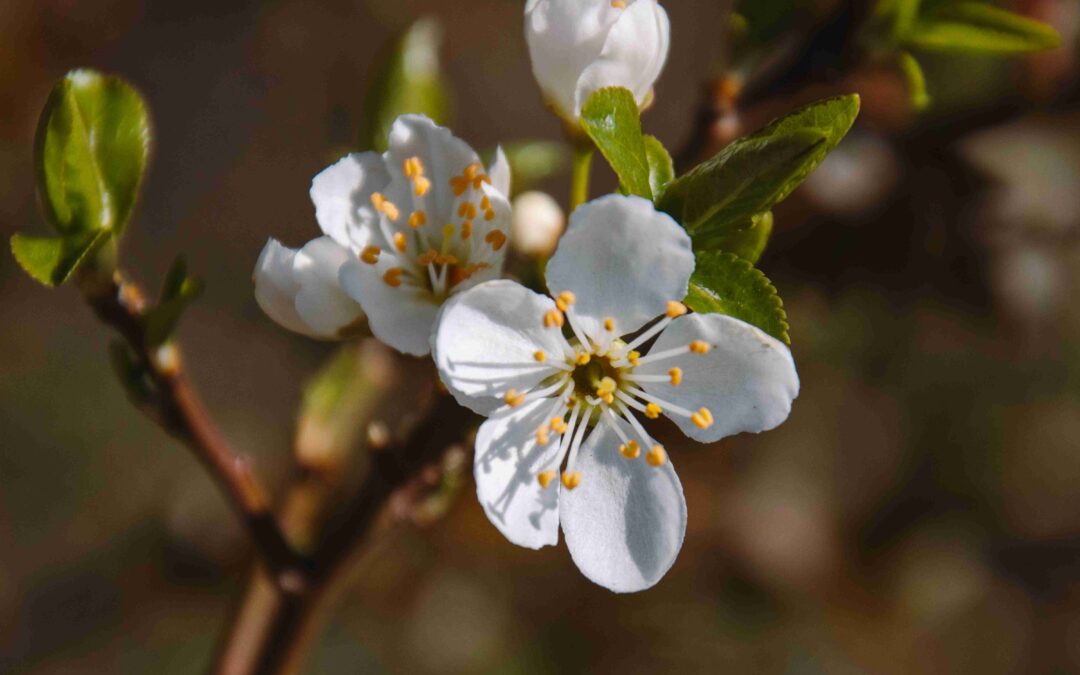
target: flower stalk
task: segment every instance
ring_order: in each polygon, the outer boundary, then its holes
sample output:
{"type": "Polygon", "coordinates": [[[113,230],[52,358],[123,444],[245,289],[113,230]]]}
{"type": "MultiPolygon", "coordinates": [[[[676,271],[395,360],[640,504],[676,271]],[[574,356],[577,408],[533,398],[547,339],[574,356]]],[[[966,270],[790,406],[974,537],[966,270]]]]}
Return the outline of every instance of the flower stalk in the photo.
{"type": "Polygon", "coordinates": [[[590,141],[585,139],[574,142],[570,202],[570,212],[588,200],[592,161],[595,151],[590,141]]]}

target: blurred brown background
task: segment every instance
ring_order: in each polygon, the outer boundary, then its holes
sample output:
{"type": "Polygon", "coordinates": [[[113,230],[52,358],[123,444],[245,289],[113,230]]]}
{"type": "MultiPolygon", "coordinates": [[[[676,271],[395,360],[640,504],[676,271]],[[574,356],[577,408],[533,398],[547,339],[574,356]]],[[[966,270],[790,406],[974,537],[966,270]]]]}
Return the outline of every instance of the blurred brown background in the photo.
{"type": "MultiPolygon", "coordinates": [[[[1075,45],[1080,12],[1075,0],[1017,2],[1013,8],[1056,24],[1068,46],[1027,59],[928,58],[933,108],[918,120],[907,113],[896,76],[879,67],[844,70],[825,43],[803,43],[799,66],[755,93],[745,123],[841,88],[864,94],[864,116],[842,148],[777,214],[777,235],[762,264],[786,300],[803,388],[790,420],[774,433],[672,452],[686,489],[690,520],[684,551],[661,585],[645,593],[618,597],[582,579],[563,546],[538,553],[512,547],[486,522],[468,484],[445,521],[423,530],[407,528],[381,546],[315,648],[308,672],[483,673],[609,672],[856,673],[1063,673],[1080,671],[1080,315],[1080,113],[1075,45]]],[[[180,331],[195,381],[229,437],[271,477],[284,477],[300,384],[333,349],[283,332],[254,304],[249,272],[268,235],[297,246],[317,233],[307,193],[310,177],[357,139],[364,91],[378,50],[414,18],[430,13],[443,21],[445,64],[456,102],[455,132],[480,149],[518,138],[559,138],[534,86],[521,34],[521,3],[513,0],[286,0],[276,1],[5,0],[0,15],[0,230],[44,232],[34,197],[31,137],[51,83],[73,66],[91,66],[121,74],[142,88],[158,128],[155,159],[123,250],[126,265],[153,286],[179,251],[208,287],[180,331]]],[[[71,288],[47,292],[22,275],[5,249],[0,269],[0,671],[26,673],[123,672],[201,673],[243,586],[247,540],[211,482],[187,453],[129,408],[105,361],[106,336],[71,288]]],[[[726,3],[707,0],[669,0],[674,46],[645,127],[675,150],[688,139],[701,87],[724,52],[718,36],[726,3]]],[[[801,3],[804,25],[844,31],[836,2],[801,3]]],[[[564,179],[548,186],[565,196],[564,179]]]]}

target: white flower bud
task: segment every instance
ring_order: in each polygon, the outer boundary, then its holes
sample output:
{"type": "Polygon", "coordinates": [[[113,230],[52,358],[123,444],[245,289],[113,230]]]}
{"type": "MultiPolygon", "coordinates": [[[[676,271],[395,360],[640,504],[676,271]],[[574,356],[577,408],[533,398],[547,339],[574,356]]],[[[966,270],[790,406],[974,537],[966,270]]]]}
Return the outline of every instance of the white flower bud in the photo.
{"type": "Polygon", "coordinates": [[[512,205],[511,236],[511,245],[518,252],[527,255],[549,255],[554,251],[565,226],[565,216],[558,203],[548,194],[537,191],[528,191],[515,198],[512,205]]]}
{"type": "Polygon", "coordinates": [[[593,92],[603,87],[620,86],[631,90],[640,107],[646,102],[666,60],[669,46],[670,27],[666,11],[654,0],[528,0],[525,7],[525,29],[534,74],[549,103],[567,120],[577,120],[582,106],[593,92]]]}

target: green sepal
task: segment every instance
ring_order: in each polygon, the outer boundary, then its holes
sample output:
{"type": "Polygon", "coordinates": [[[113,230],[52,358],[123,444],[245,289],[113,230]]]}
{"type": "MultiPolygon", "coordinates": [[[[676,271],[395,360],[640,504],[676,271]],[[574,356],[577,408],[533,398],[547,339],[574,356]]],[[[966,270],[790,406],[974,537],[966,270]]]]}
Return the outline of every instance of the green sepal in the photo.
{"type": "Polygon", "coordinates": [[[619,178],[621,192],[652,199],[653,194],[650,179],[650,165],[644,137],[642,133],[638,106],[631,91],[621,87],[607,87],[598,90],[591,95],[581,110],[581,121],[582,127],[595,144],[619,178]]]}
{"type": "Polygon", "coordinates": [[[192,301],[200,295],[203,289],[201,280],[187,276],[186,262],[183,257],[177,257],[166,276],[158,304],[147,312],[144,318],[144,339],[147,346],[153,348],[167,342],[175,330],[182,315],[192,301]]]}
{"type": "Polygon", "coordinates": [[[724,251],[706,251],[697,253],[695,270],[691,278],[685,304],[696,312],[705,313],[720,313],[737,318],[757,327],[786,344],[790,345],[787,319],[782,302],[775,288],[765,275],[745,259],[724,251]]]}

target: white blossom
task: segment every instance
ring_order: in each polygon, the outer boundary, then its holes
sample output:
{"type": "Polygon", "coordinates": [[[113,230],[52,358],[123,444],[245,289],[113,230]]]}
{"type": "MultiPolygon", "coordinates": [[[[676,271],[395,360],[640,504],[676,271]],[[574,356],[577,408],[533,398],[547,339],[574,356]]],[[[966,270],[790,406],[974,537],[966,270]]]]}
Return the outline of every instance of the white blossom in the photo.
{"type": "Polygon", "coordinates": [[[679,225],[642,198],[612,195],[578,207],[546,271],[550,298],[508,280],[489,281],[453,298],[444,307],[433,340],[433,354],[443,382],[460,403],[489,418],[478,431],[474,469],[479,499],[491,522],[512,542],[532,549],[557,543],[560,524],[573,560],[590,580],[618,592],[639,591],[656,583],[674,562],[685,533],[686,511],[681,485],[664,448],[651,436],[639,418],[669,417],[690,438],[707,443],[735,433],[769,430],[785,421],[800,384],[787,346],[744,321],[718,314],[691,314],[683,303],[694,264],[689,237],[679,225]]]}
{"type": "Polygon", "coordinates": [[[272,240],[265,249],[256,270],[257,295],[264,310],[283,326],[309,335],[334,336],[306,329],[314,322],[325,328],[342,316],[342,304],[365,314],[373,334],[391,347],[408,354],[423,355],[429,352],[430,336],[439,309],[448,296],[501,274],[510,227],[509,168],[501,149],[487,172],[473,148],[424,116],[404,115],[396,120],[390,132],[388,150],[382,154],[371,152],[349,154],[314,177],[310,193],[324,237],[315,240],[334,244],[340,252],[314,260],[322,295],[292,291],[299,282],[285,275],[285,264],[269,264],[283,259],[288,251],[272,240]],[[289,311],[289,294],[306,298],[303,310],[289,311]],[[297,312],[306,320],[302,324],[294,320],[297,312]]]}
{"type": "Polygon", "coordinates": [[[582,106],[593,92],[603,87],[620,86],[630,89],[640,107],[646,103],[667,58],[670,38],[670,26],[666,12],[655,0],[529,0],[525,7],[525,31],[534,74],[549,103],[566,119],[577,120],[582,106]]]}

